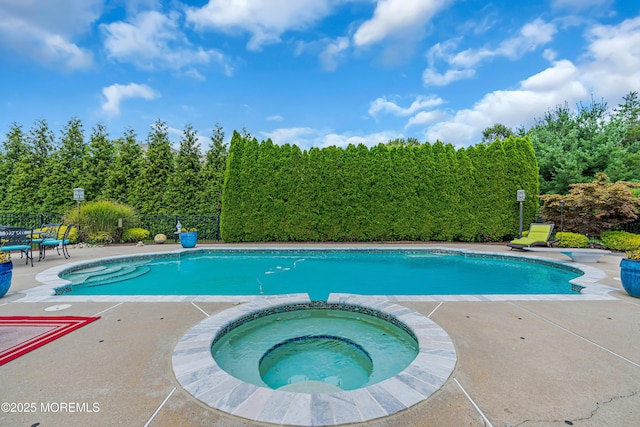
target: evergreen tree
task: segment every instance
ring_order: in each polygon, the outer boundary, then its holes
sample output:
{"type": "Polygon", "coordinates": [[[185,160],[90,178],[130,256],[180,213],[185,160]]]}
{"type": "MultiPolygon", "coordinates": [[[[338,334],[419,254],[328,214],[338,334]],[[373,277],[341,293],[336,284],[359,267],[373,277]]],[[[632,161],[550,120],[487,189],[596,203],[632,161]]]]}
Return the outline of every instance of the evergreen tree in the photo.
{"type": "Polygon", "coordinates": [[[136,139],[136,135],[132,128],[128,128],[125,132],[123,137],[115,141],[115,147],[116,155],[112,166],[109,171],[103,193],[105,197],[132,206],[140,206],[140,202],[135,191],[136,184],[139,178],[144,162],[144,155],[142,150],[136,139]]]}
{"type": "Polygon", "coordinates": [[[10,211],[15,212],[43,212],[43,192],[38,190],[42,187],[43,179],[51,173],[46,168],[46,164],[54,149],[54,136],[45,120],[39,120],[32,127],[26,140],[27,150],[14,165],[13,173],[10,177],[7,187],[8,191],[5,200],[10,211]]]}
{"type": "Polygon", "coordinates": [[[62,132],[59,149],[46,160],[46,174],[43,179],[40,191],[43,202],[42,209],[46,212],[62,212],[75,204],[72,197],[74,188],[82,186],[82,169],[86,148],[83,126],[79,118],[71,118],[62,132]]]}
{"type": "Polygon", "coordinates": [[[238,242],[243,240],[243,233],[242,228],[244,224],[244,212],[241,175],[242,175],[243,155],[246,142],[237,131],[234,131],[231,139],[225,171],[225,176],[222,195],[222,207],[220,215],[220,230],[222,239],[231,242],[238,242]]]}
{"type": "Polygon", "coordinates": [[[432,207],[433,221],[433,239],[441,241],[452,241],[457,235],[457,206],[459,197],[457,193],[457,179],[458,175],[455,151],[451,145],[446,145],[437,140],[433,147],[434,164],[436,165],[431,178],[433,182],[434,196],[432,207]]]}
{"type": "Polygon", "coordinates": [[[220,214],[222,207],[222,195],[227,158],[228,154],[227,150],[227,146],[224,142],[224,135],[223,128],[216,122],[211,138],[211,148],[206,152],[205,162],[201,170],[201,176],[202,190],[200,193],[200,212],[205,215],[220,214]]]}
{"type": "Polygon", "coordinates": [[[456,151],[458,168],[457,171],[457,176],[459,203],[457,214],[457,234],[456,238],[462,241],[474,241],[478,239],[479,232],[477,226],[475,218],[474,201],[476,196],[475,173],[473,165],[468,153],[473,148],[461,148],[456,151]]]}
{"type": "Polygon", "coordinates": [[[168,136],[168,129],[166,123],[158,119],[152,127],[147,138],[147,149],[144,163],[139,178],[136,183],[137,201],[139,212],[147,214],[162,213],[169,213],[164,204],[164,195],[168,187],[169,179],[173,172],[174,168],[174,158],[168,136]]]}
{"type": "Polygon", "coordinates": [[[115,149],[114,145],[108,136],[107,130],[103,124],[99,123],[93,129],[87,148],[87,155],[83,167],[84,172],[83,185],[85,189],[85,195],[87,200],[91,200],[98,199],[106,193],[107,183],[111,170],[113,170],[115,157],[115,149]]]}
{"type": "Polygon", "coordinates": [[[23,156],[28,156],[29,149],[21,126],[14,122],[11,126],[2,145],[2,150],[0,150],[0,176],[4,178],[0,180],[0,205],[4,211],[10,207],[8,202],[9,198],[9,186],[11,177],[14,175],[16,166],[23,156]]]}
{"type": "Polygon", "coordinates": [[[200,171],[201,169],[200,156],[201,158],[200,145],[197,139],[197,131],[194,130],[191,124],[187,124],[184,129],[175,163],[175,170],[169,178],[164,205],[168,212],[179,214],[187,214],[194,215],[199,213],[198,197],[202,187],[200,171]]]}
{"type": "Polygon", "coordinates": [[[427,241],[432,239],[434,227],[434,216],[433,212],[435,200],[434,197],[435,193],[434,184],[431,178],[434,174],[434,170],[436,166],[434,162],[432,147],[428,142],[414,149],[416,169],[416,204],[417,214],[415,220],[417,227],[418,234],[417,238],[421,240],[427,241]]]}

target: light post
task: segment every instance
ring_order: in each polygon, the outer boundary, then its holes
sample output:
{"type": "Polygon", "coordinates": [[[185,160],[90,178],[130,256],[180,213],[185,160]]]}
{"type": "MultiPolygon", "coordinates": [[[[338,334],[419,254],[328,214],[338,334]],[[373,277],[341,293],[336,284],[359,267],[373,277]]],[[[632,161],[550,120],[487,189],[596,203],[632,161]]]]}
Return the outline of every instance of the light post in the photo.
{"type": "Polygon", "coordinates": [[[563,229],[564,211],[565,201],[561,199],[560,204],[561,224],[560,229],[562,231],[564,231],[563,229]]]}
{"type": "Polygon", "coordinates": [[[81,237],[80,228],[80,203],[85,199],[84,190],[83,188],[74,188],[74,192],[73,199],[77,201],[78,219],[78,243],[80,240],[80,235],[81,237]]]}
{"type": "Polygon", "coordinates": [[[523,203],[525,200],[525,190],[521,189],[522,190],[517,190],[517,202],[518,200],[520,206],[519,227],[519,237],[522,238],[523,230],[523,203]]]}

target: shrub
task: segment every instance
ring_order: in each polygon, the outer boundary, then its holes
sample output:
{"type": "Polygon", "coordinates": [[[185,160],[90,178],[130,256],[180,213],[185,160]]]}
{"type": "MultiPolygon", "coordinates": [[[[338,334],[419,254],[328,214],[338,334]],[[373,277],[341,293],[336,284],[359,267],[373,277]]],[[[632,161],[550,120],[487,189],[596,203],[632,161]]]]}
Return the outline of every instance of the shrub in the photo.
{"type": "Polygon", "coordinates": [[[130,228],[125,230],[123,234],[122,238],[124,242],[136,242],[146,240],[150,237],[150,233],[148,230],[141,228],[130,228]]]}
{"type": "Polygon", "coordinates": [[[567,248],[585,248],[589,247],[589,238],[585,235],[577,233],[567,232],[559,232],[554,235],[557,240],[556,245],[560,247],[567,248]]]}
{"type": "Polygon", "coordinates": [[[120,218],[124,228],[128,228],[132,226],[135,218],[135,210],[127,205],[108,200],[98,200],[84,203],[80,208],[80,218],[78,218],[78,210],[72,208],[65,213],[64,218],[64,223],[80,224],[81,232],[91,240],[91,236],[101,232],[109,234],[112,242],[120,218]]]}
{"type": "Polygon", "coordinates": [[[602,233],[601,238],[603,245],[609,249],[623,251],[627,251],[640,250],[640,235],[638,234],[630,233],[622,231],[609,231],[602,233]]]}
{"type": "Polygon", "coordinates": [[[599,173],[596,180],[590,183],[572,184],[568,195],[551,194],[538,196],[544,203],[540,210],[540,214],[547,222],[563,223],[563,228],[575,232],[598,236],[604,231],[637,219],[640,212],[640,198],[632,196],[632,189],[640,187],[639,183],[621,182],[611,183],[606,175],[599,173]]]}
{"type": "MultiPolygon", "coordinates": [[[[75,225],[69,232],[68,238],[70,244],[74,244],[78,242],[78,229],[75,225]]],[[[58,237],[61,238],[63,237],[65,233],[68,226],[66,225],[62,225],[59,229],[58,233],[58,237]]]]}
{"type": "Polygon", "coordinates": [[[113,239],[111,235],[107,232],[103,231],[98,231],[100,232],[93,233],[88,235],[88,239],[89,243],[98,244],[106,244],[113,243],[113,239]]]}

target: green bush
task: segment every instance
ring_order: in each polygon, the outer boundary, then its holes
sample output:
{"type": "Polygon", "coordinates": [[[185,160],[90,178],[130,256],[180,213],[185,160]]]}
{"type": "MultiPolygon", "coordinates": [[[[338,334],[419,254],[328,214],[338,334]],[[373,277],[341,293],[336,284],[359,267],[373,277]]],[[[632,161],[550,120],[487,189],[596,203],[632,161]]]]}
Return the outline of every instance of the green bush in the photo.
{"type": "Polygon", "coordinates": [[[110,234],[112,242],[117,229],[120,218],[124,229],[132,227],[135,217],[135,211],[132,207],[116,202],[108,200],[98,200],[85,203],[81,205],[79,219],[77,209],[70,209],[64,214],[64,223],[80,224],[80,229],[84,236],[89,236],[89,241],[92,241],[91,236],[103,232],[110,234]]]}
{"type": "Polygon", "coordinates": [[[121,239],[125,242],[136,242],[146,240],[150,237],[150,233],[148,230],[141,228],[130,228],[125,230],[121,239]]]}
{"type": "Polygon", "coordinates": [[[88,235],[88,239],[89,243],[98,244],[106,244],[113,243],[113,239],[111,235],[107,232],[103,231],[98,231],[100,232],[93,233],[88,235]]]}
{"type": "Polygon", "coordinates": [[[567,248],[585,248],[589,247],[589,238],[585,235],[577,233],[567,232],[559,232],[554,236],[557,240],[556,245],[560,247],[567,248]]]}
{"type": "Polygon", "coordinates": [[[602,233],[601,238],[603,245],[609,249],[623,251],[640,250],[640,235],[638,234],[630,233],[622,231],[609,231],[602,233]]]}

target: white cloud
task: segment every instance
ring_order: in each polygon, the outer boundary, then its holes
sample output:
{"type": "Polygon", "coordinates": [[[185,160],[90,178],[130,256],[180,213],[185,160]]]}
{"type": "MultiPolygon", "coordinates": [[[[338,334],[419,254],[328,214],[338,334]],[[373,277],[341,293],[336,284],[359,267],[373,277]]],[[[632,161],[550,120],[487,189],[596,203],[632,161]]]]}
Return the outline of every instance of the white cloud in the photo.
{"type": "Polygon", "coordinates": [[[267,122],[268,121],[282,121],[285,119],[280,115],[273,115],[271,116],[266,117],[267,122]]]}
{"type": "Polygon", "coordinates": [[[92,23],[100,17],[104,1],[98,0],[52,0],[45,2],[34,0],[21,0],[23,1],[0,2],[0,47],[4,47],[38,62],[55,65],[61,64],[65,69],[85,69],[91,67],[93,63],[93,58],[91,52],[77,45],[73,39],[89,30],[92,23]]]}
{"type": "Polygon", "coordinates": [[[439,110],[435,110],[433,111],[422,111],[410,118],[405,127],[405,129],[415,125],[423,125],[434,122],[444,117],[445,113],[439,110]]]}
{"type": "Polygon", "coordinates": [[[325,49],[321,53],[319,56],[320,62],[326,71],[335,71],[337,68],[339,59],[343,55],[344,51],[348,49],[350,44],[348,37],[338,37],[336,40],[329,42],[325,49]]]}
{"type": "Polygon", "coordinates": [[[464,109],[457,112],[448,119],[428,128],[425,133],[426,139],[430,141],[439,140],[459,146],[465,146],[479,142],[482,130],[496,123],[501,123],[509,127],[515,128],[521,125],[530,126],[535,118],[541,116],[548,108],[568,102],[573,103],[586,98],[590,93],[580,81],[580,70],[569,61],[557,61],[553,66],[521,82],[517,90],[495,91],[487,94],[470,109],[464,109]]]}
{"type": "Polygon", "coordinates": [[[100,25],[105,38],[105,48],[109,57],[121,62],[129,62],[142,69],[152,70],[158,68],[164,68],[176,70],[185,70],[185,74],[200,80],[204,79],[203,75],[192,67],[215,63],[221,64],[226,75],[232,75],[233,69],[225,55],[215,49],[206,50],[201,47],[193,47],[179,27],[179,14],[175,12],[164,14],[154,10],[142,12],[131,18],[128,22],[122,21],[100,25]]]}
{"type": "MultiPolygon", "coordinates": [[[[557,31],[555,24],[547,23],[539,18],[522,26],[519,36],[505,40],[493,49],[487,47],[478,49],[467,49],[457,53],[453,53],[461,40],[457,39],[435,44],[427,53],[429,65],[423,73],[423,83],[427,86],[445,86],[455,81],[472,78],[476,73],[474,67],[487,60],[497,57],[504,57],[514,60],[518,59],[528,52],[533,51],[550,42],[557,31]],[[443,73],[438,72],[435,63],[442,60],[451,68],[443,73]]],[[[550,52],[546,52],[545,56],[550,58],[550,52]]]]}
{"type": "Polygon", "coordinates": [[[415,36],[416,32],[421,35],[421,29],[431,20],[434,15],[446,6],[450,2],[447,0],[378,0],[374,15],[371,19],[363,23],[357,30],[354,35],[353,39],[356,46],[364,46],[374,44],[380,42],[389,37],[396,37],[400,34],[405,37],[411,34],[415,36]]]}
{"type": "Polygon", "coordinates": [[[151,100],[159,97],[159,94],[150,87],[144,84],[143,85],[132,83],[126,85],[116,84],[103,88],[102,92],[105,99],[105,101],[102,105],[102,110],[111,115],[116,116],[120,114],[120,105],[123,100],[131,98],[142,98],[147,100],[151,100]]]}
{"type": "Polygon", "coordinates": [[[458,70],[452,69],[448,70],[443,74],[439,73],[435,70],[431,68],[427,68],[423,73],[422,78],[425,86],[445,86],[455,81],[472,78],[475,74],[475,70],[471,69],[458,70]]]}
{"type": "Polygon", "coordinates": [[[402,138],[404,135],[391,131],[384,131],[362,136],[357,136],[350,134],[340,134],[330,131],[304,127],[306,128],[282,128],[269,132],[262,132],[262,137],[269,138],[276,144],[281,145],[287,144],[296,145],[303,150],[313,147],[325,147],[330,146],[345,147],[351,144],[356,145],[363,144],[369,147],[374,146],[380,143],[385,143],[396,138],[402,138]]]}
{"type": "Polygon", "coordinates": [[[247,46],[249,50],[259,50],[265,45],[279,42],[282,34],[287,31],[304,29],[328,15],[339,0],[247,0],[239,1],[217,0],[210,0],[207,4],[200,8],[190,7],[186,9],[187,21],[194,25],[197,29],[209,29],[221,31],[228,33],[251,33],[251,38],[247,46]]]}
{"type": "Polygon", "coordinates": [[[453,56],[449,62],[453,66],[465,68],[470,68],[485,60],[498,56],[502,56],[512,59],[517,59],[526,53],[535,50],[539,47],[550,42],[557,31],[555,24],[545,22],[539,18],[524,25],[520,31],[520,34],[516,37],[505,40],[495,49],[468,49],[453,56]]]}
{"type": "Polygon", "coordinates": [[[404,108],[393,102],[388,100],[384,97],[378,98],[371,103],[368,112],[370,116],[375,116],[379,113],[385,113],[400,116],[409,116],[421,110],[434,107],[442,104],[444,102],[441,98],[433,96],[428,97],[424,96],[418,96],[411,104],[409,107],[404,108]]]}
{"type": "Polygon", "coordinates": [[[620,97],[631,91],[637,91],[640,86],[640,17],[626,20],[616,26],[608,26],[598,25],[593,27],[588,34],[589,45],[586,54],[583,58],[586,62],[580,67],[583,74],[582,78],[590,87],[594,88],[594,94],[605,97],[620,97]]]}

